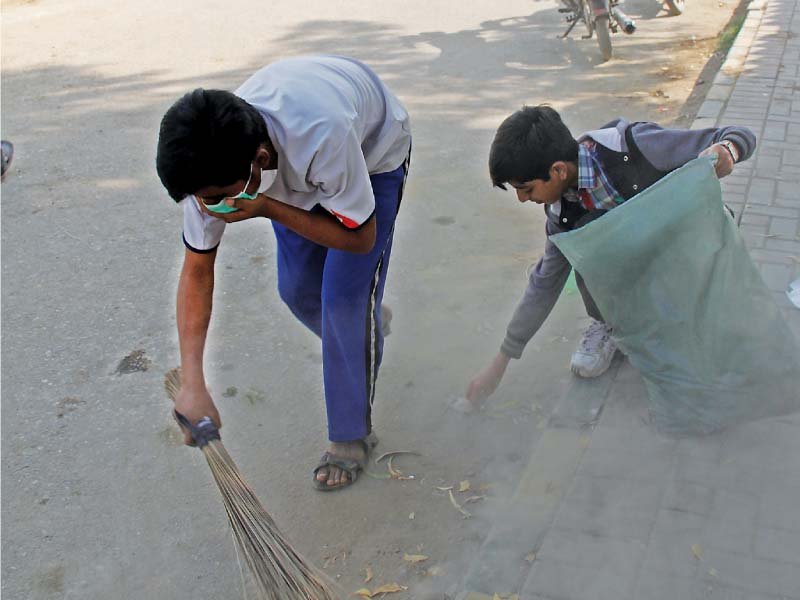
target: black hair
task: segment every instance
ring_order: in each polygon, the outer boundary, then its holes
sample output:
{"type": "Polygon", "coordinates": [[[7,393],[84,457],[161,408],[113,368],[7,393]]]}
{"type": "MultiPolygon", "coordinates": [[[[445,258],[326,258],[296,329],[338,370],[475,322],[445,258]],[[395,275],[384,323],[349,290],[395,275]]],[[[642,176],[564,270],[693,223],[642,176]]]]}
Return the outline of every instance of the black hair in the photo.
{"type": "Polygon", "coordinates": [[[505,119],[498,128],[491,146],[489,158],[489,171],[494,186],[504,189],[507,182],[525,182],[535,179],[550,180],[549,169],[556,161],[578,162],[578,144],[556,111],[545,104],[533,107],[525,106],[505,119]]]}
{"type": "Polygon", "coordinates": [[[186,94],[169,108],[161,121],[157,151],[156,165],[159,178],[171,197],[177,202],[203,188],[210,186],[227,186],[241,179],[247,178],[251,163],[260,144],[269,142],[268,132],[264,120],[255,108],[229,91],[197,89],[186,94]]]}

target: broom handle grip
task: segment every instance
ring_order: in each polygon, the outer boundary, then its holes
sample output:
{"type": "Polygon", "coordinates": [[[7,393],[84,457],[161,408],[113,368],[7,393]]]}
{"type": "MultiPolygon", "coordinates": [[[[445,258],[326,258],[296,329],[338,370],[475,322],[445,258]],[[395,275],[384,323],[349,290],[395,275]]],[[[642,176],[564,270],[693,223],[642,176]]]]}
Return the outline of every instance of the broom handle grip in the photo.
{"type": "Polygon", "coordinates": [[[176,418],[180,424],[188,430],[197,446],[201,448],[213,440],[221,440],[221,436],[217,427],[209,417],[203,417],[194,425],[182,414],[177,411],[173,411],[176,418]]]}

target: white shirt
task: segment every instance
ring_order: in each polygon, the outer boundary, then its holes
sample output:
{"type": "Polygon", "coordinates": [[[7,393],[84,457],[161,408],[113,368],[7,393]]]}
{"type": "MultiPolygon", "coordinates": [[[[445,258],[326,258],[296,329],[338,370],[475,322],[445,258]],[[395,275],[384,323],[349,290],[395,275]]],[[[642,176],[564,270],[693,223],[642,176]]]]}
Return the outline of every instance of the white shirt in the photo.
{"type": "MultiPolygon", "coordinates": [[[[318,204],[337,217],[345,227],[356,228],[368,220],[374,212],[375,206],[369,175],[393,171],[400,166],[408,155],[411,138],[409,116],[402,104],[367,66],[353,59],[332,56],[287,58],[262,68],[233,92],[257,109],[264,119],[272,142],[278,154],[278,166],[272,180],[265,171],[260,191],[277,200],[308,211],[318,204]]],[[[184,209],[184,241],[192,250],[211,250],[219,244],[226,222],[201,212],[193,195],[181,201],[184,209]]]]}

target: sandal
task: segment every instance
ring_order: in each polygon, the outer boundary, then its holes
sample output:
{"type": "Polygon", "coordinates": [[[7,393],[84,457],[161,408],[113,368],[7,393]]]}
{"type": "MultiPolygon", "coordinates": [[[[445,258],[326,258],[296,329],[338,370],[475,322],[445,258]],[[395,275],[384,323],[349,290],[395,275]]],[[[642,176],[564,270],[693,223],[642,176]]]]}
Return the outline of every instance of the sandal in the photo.
{"type": "Polygon", "coordinates": [[[374,433],[370,433],[366,438],[359,440],[364,451],[364,456],[362,460],[340,458],[329,452],[325,452],[322,456],[318,464],[313,471],[313,481],[316,488],[321,491],[332,491],[341,489],[352,485],[358,478],[359,472],[365,469],[368,463],[371,450],[378,444],[378,440],[374,433]],[[331,466],[336,466],[347,474],[348,478],[344,480],[339,485],[329,486],[327,481],[323,482],[316,479],[317,475],[320,469],[325,468],[331,466]]]}
{"type": "Polygon", "coordinates": [[[0,144],[2,162],[0,164],[0,180],[4,180],[13,158],[14,150],[13,144],[3,139],[0,144]]]}

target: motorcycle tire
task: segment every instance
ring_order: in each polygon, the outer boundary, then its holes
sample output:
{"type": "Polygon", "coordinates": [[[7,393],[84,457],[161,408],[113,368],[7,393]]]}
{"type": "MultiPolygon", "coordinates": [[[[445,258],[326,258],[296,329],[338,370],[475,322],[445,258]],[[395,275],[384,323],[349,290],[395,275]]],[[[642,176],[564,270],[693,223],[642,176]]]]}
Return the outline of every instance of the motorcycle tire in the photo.
{"type": "Polygon", "coordinates": [[[595,24],[595,32],[603,60],[604,61],[608,61],[612,56],[612,48],[610,36],[609,19],[608,15],[596,17],[595,24]]]}
{"type": "Polygon", "coordinates": [[[677,16],[683,13],[685,6],[685,0],[663,0],[667,7],[669,15],[673,16],[677,16]]]}

